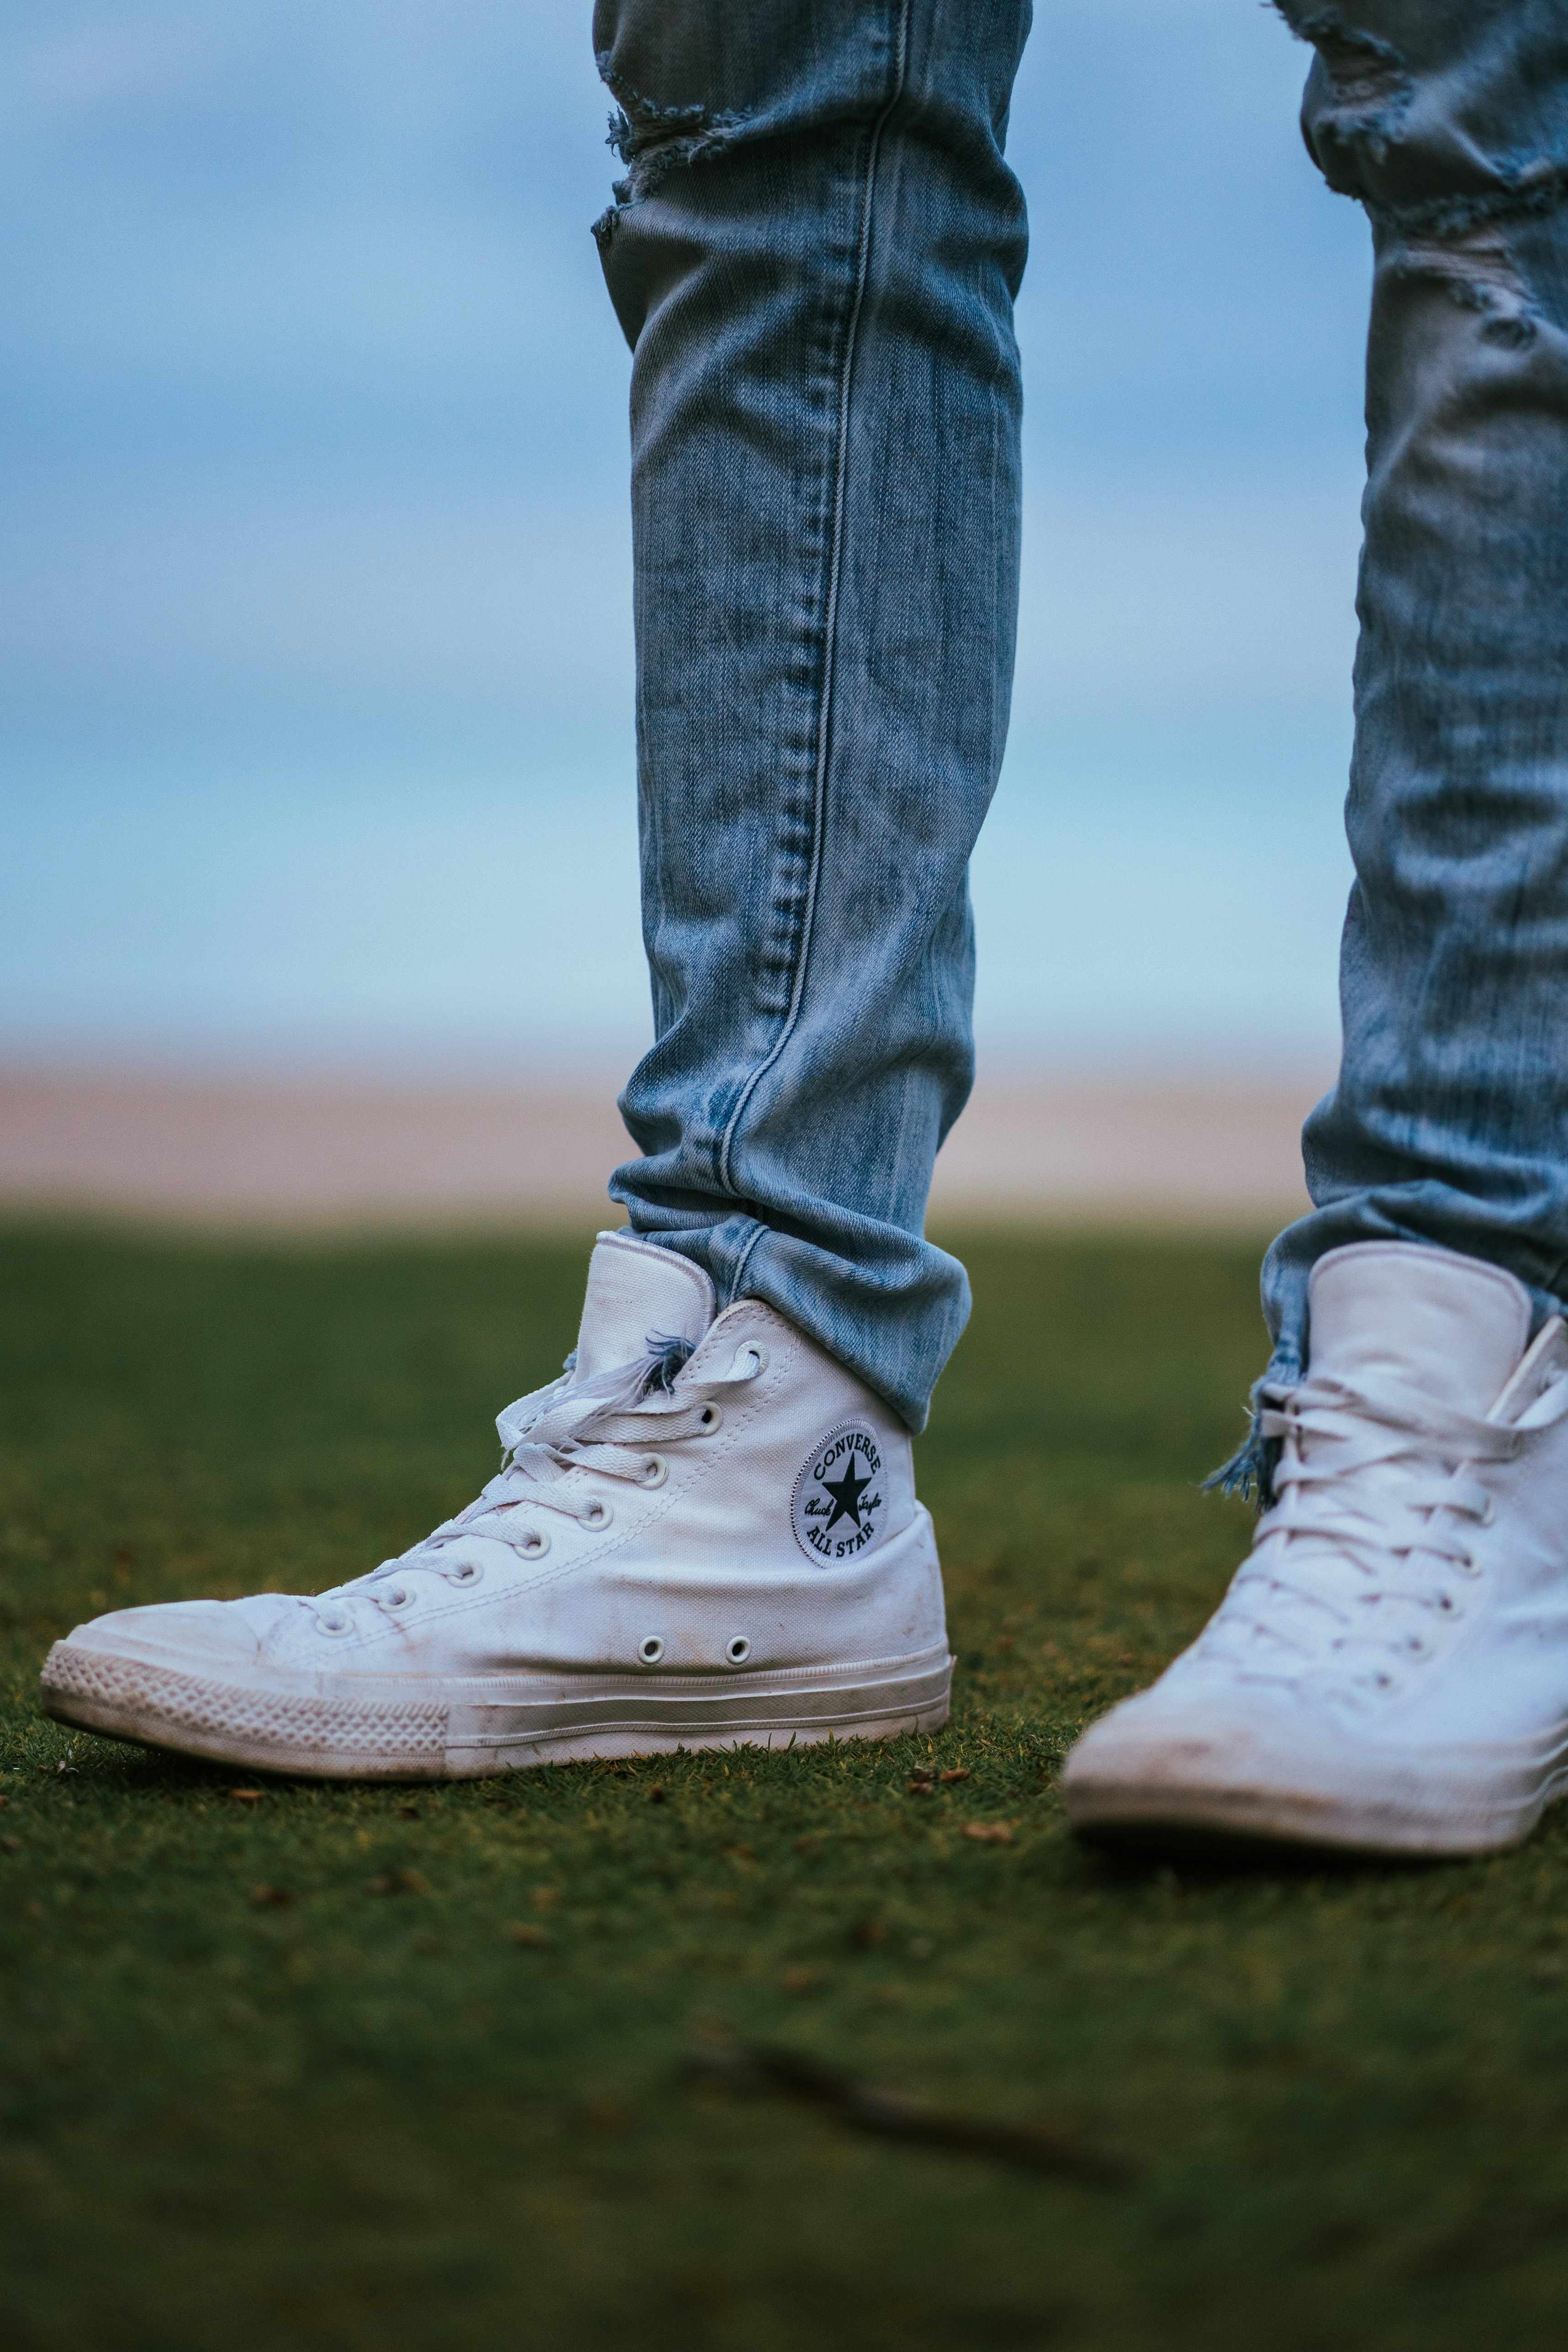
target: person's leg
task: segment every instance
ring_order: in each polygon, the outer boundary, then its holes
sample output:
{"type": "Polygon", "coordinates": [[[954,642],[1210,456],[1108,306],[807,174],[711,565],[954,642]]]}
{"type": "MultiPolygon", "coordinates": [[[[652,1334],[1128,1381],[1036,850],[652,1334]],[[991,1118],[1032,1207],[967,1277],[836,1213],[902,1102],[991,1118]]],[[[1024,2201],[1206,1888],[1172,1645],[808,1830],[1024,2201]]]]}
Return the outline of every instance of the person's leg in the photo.
{"type": "Polygon", "coordinates": [[[632,396],[640,786],[645,927],[658,1040],[624,1090],[622,1113],[643,1154],[615,1177],[633,1233],[684,1254],[712,1277],[718,1299],[764,1298],[862,1378],[915,1431],[968,1310],[963,1268],[922,1236],[934,1155],[970,1089],[973,953],[966,868],[1002,758],[1011,680],[1018,582],[1019,380],[1011,310],[1026,253],[1024,205],[1001,150],[1030,0],[852,0],[830,11],[796,0],[751,10],[716,0],[597,0],[594,36],[627,173],[597,230],[608,285],[635,356],[632,396]]]}
{"type": "Polygon", "coordinates": [[[1289,0],[1282,12],[1318,47],[1302,105],[1305,140],[1333,189],[1362,200],[1372,219],[1375,260],[1367,373],[1367,482],[1355,674],[1356,732],[1346,819],[1355,870],[1342,950],[1343,1065],[1336,1087],[1308,1119],[1302,1141],[1313,1212],[1281,1235],[1265,1262],[1264,1303],[1278,1342],[1270,1377],[1292,1377],[1305,1359],[1307,1276],[1329,1249],[1372,1238],[1434,1243],[1504,1265],[1530,1288],[1538,1320],[1568,1291],[1568,15],[1557,0],[1361,0],[1330,10],[1289,0]]]}
{"type": "Polygon", "coordinates": [[[1028,0],[852,0],[827,11],[801,0],[624,0],[597,18],[629,173],[598,232],[613,295],[633,344],[636,572],[646,921],[660,1041],[627,1089],[627,1118],[648,1156],[620,1172],[632,1233],[600,1237],[569,1374],[501,1414],[504,1467],[471,1506],[398,1558],[328,1592],[117,1610],[57,1643],[43,1670],[44,1706],[66,1722],[252,1767],[358,1778],[468,1775],[577,1757],[935,1730],[946,1717],[951,1667],[932,1523],[915,1498],[910,1436],[965,1317],[965,1277],[920,1232],[935,1150],[968,1090],[971,949],[965,868],[1002,752],[1012,651],[1018,544],[1018,373],[1009,309],[1023,261],[1023,210],[1000,148],[1028,0]]]}
{"type": "Polygon", "coordinates": [[[1343,1071],[1303,1136],[1312,1213],[1279,1237],[1264,1264],[1264,1302],[1275,1341],[1250,1441],[1229,1482],[1259,1481],[1268,1509],[1252,1552],[1211,1626],[1153,1690],[1118,1708],[1079,1744],[1064,1777],[1070,1814],[1084,1830],[1245,1832],[1383,1851],[1468,1852],[1516,1841],[1568,1777],[1568,1349],[1558,1316],[1568,1249],[1568,14],[1557,0],[1281,0],[1281,13],[1316,49],[1302,110],[1307,145],[1333,186],[1365,205],[1376,257],[1367,373],[1368,467],[1349,831],[1356,871],[1342,950],[1343,1071]]]}

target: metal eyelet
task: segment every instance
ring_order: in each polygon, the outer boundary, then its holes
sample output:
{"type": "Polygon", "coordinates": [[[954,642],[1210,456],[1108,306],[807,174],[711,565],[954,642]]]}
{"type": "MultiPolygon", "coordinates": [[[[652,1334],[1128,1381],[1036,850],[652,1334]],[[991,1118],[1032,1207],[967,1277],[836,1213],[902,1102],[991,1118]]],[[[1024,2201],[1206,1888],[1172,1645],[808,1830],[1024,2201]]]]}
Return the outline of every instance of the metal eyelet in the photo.
{"type": "Polygon", "coordinates": [[[1455,1557],[1454,1564],[1459,1572],[1468,1578],[1474,1579],[1480,1577],[1483,1571],[1476,1561],[1473,1553],[1468,1551],[1455,1557]]]}
{"type": "Polygon", "coordinates": [[[727,1643],[725,1654],[727,1663],[734,1667],[745,1664],[750,1655],[751,1646],[749,1639],[743,1635],[737,1635],[727,1643]]]}
{"type": "Polygon", "coordinates": [[[1489,1492],[1486,1496],[1483,1509],[1477,1515],[1478,1524],[1483,1528],[1490,1528],[1496,1519],[1496,1500],[1494,1496],[1489,1492]]]}
{"type": "Polygon", "coordinates": [[[325,1618],[318,1614],[316,1620],[317,1631],[323,1635],[332,1637],[340,1637],[354,1632],[354,1622],[350,1614],[346,1612],[340,1617],[325,1618]]]}
{"type": "Polygon", "coordinates": [[[550,1547],[550,1538],[548,1532],[542,1529],[535,1528],[528,1531],[517,1548],[524,1558],[534,1560],[542,1558],[550,1547]]]}
{"type": "Polygon", "coordinates": [[[394,1612],[401,1612],[412,1606],[417,1597],[414,1591],[406,1586],[401,1584],[375,1595],[379,1606],[387,1611],[394,1612]]]}
{"type": "Polygon", "coordinates": [[[767,1348],[758,1342],[747,1342],[737,1350],[731,1370],[731,1378],[755,1379],[768,1369],[769,1356],[767,1348]]]}
{"type": "Polygon", "coordinates": [[[722,1424],[723,1417],[722,1408],[713,1402],[704,1404],[698,1418],[699,1433],[713,1434],[722,1424]]]}
{"type": "Polygon", "coordinates": [[[656,1454],[648,1457],[639,1482],[643,1488],[650,1491],[657,1489],[664,1484],[668,1475],[668,1465],[664,1458],[656,1454]]]}
{"type": "Polygon", "coordinates": [[[462,1586],[471,1585],[481,1580],[485,1572],[483,1564],[473,1560],[462,1560],[443,1572],[453,1584],[462,1586]]]}
{"type": "Polygon", "coordinates": [[[588,1510],[580,1516],[580,1524],[591,1532],[601,1532],[609,1527],[613,1517],[613,1509],[609,1501],[601,1497],[595,1497],[591,1503],[588,1510]]]}
{"type": "Polygon", "coordinates": [[[664,1656],[665,1644],[662,1637],[651,1634],[643,1639],[638,1647],[638,1659],[643,1665],[653,1665],[658,1664],[664,1656]]]}

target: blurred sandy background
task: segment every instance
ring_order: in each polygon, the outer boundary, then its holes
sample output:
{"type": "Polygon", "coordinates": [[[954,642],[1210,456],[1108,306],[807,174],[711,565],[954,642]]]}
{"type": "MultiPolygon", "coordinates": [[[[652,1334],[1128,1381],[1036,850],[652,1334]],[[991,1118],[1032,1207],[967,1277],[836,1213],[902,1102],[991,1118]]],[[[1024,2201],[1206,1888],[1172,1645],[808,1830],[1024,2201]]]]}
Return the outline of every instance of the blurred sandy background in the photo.
{"type": "MultiPolygon", "coordinates": [[[[510,1088],[213,1079],[41,1071],[0,1074],[0,1202],[225,1223],[288,1224],[621,1219],[605,1200],[605,1180],[629,1149],[614,1108],[614,1077],[539,1080],[510,1088]]],[[[1126,1218],[1180,1223],[1281,1220],[1305,1207],[1297,1140],[1301,1118],[1321,1087],[1308,1077],[1266,1085],[1176,1077],[1101,1085],[1018,1076],[983,1081],[938,1160],[932,1220],[977,1216],[1126,1218]]]]}

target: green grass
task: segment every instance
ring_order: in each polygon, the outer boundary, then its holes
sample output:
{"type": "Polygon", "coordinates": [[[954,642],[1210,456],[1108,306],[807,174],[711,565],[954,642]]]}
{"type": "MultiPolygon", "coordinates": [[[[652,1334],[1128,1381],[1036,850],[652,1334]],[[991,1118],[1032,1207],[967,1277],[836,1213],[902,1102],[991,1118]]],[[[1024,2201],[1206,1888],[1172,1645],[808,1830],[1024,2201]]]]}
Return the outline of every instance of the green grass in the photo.
{"type": "Polygon", "coordinates": [[[1053,1780],[1083,1720],[1148,1677],[1212,1606],[1246,1534],[1246,1514],[1196,1489],[1240,1433],[1240,1402],[1261,1358],[1253,1242],[983,1238],[969,1251],[977,1307],[919,1454],[946,1563],[958,1672],[953,1725],[934,1742],[552,1769],[506,1783],[375,1791],[278,1783],[243,1804],[237,1777],[67,1734],[36,1714],[36,1668],[51,1638],[106,1605],[261,1586],[312,1589],[375,1563],[467,1496],[494,1465],[493,1412],[554,1370],[575,1327],[583,1250],[552,1243],[267,1247],[20,1229],[0,1241],[0,2321],[6,2352],[405,2352],[515,2344],[919,2352],[925,2347],[1534,2347],[1557,2340],[1568,2286],[1568,1826],[1555,1817],[1520,1855],[1443,1869],[1155,1866],[1082,1851],[1065,1832],[1053,1780]],[[690,2079],[684,2053],[716,2031],[785,2046],[976,2116],[1070,2131],[1135,2168],[1130,2187],[1097,2189],[855,2136],[811,2108],[690,2079]],[[925,1801],[906,1793],[911,1766],[929,1760],[973,1774],[925,1801]],[[1010,1845],[964,1838],[969,1822],[1011,1822],[1010,1845]],[[402,1871],[426,1891],[374,1895],[371,1881],[402,1871]]]}

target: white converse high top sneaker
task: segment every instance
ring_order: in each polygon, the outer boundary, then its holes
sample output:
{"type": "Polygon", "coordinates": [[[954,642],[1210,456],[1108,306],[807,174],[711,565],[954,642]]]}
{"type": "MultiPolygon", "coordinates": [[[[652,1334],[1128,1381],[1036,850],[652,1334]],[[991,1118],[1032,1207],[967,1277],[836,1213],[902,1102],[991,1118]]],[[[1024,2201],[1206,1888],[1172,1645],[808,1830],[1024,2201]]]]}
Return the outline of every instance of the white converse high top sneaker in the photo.
{"type": "Polygon", "coordinates": [[[574,1370],[499,1416],[505,1465],[475,1503],[397,1559],[314,1599],[275,1595],[133,1608],[93,1620],[54,1646],[43,1670],[44,1706],[57,1719],[146,1744],[265,1769],[343,1778],[419,1779],[482,1775],[547,1761],[751,1743],[774,1746],[935,1728],[946,1719],[951,1669],[933,1528],[915,1495],[909,1435],[882,1402],[767,1305],[743,1300],[717,1318],[707,1276],[668,1249],[604,1234],[593,1253],[574,1370]]]}
{"type": "Polygon", "coordinates": [[[1385,1853],[1474,1853],[1517,1843],[1568,1781],[1568,1335],[1557,1318],[1527,1348],[1529,1297],[1512,1276],[1479,1261],[1424,1245],[1373,1243],[1346,1246],[1322,1258],[1310,1279],[1310,1367],[1300,1386],[1270,1399],[1262,1430],[1281,1443],[1272,1507],[1260,1521],[1253,1549],[1208,1628],[1153,1688],[1116,1707],[1077,1743],[1062,1784],[1071,1823],[1086,1832],[1220,1832],[1385,1853]]]}

